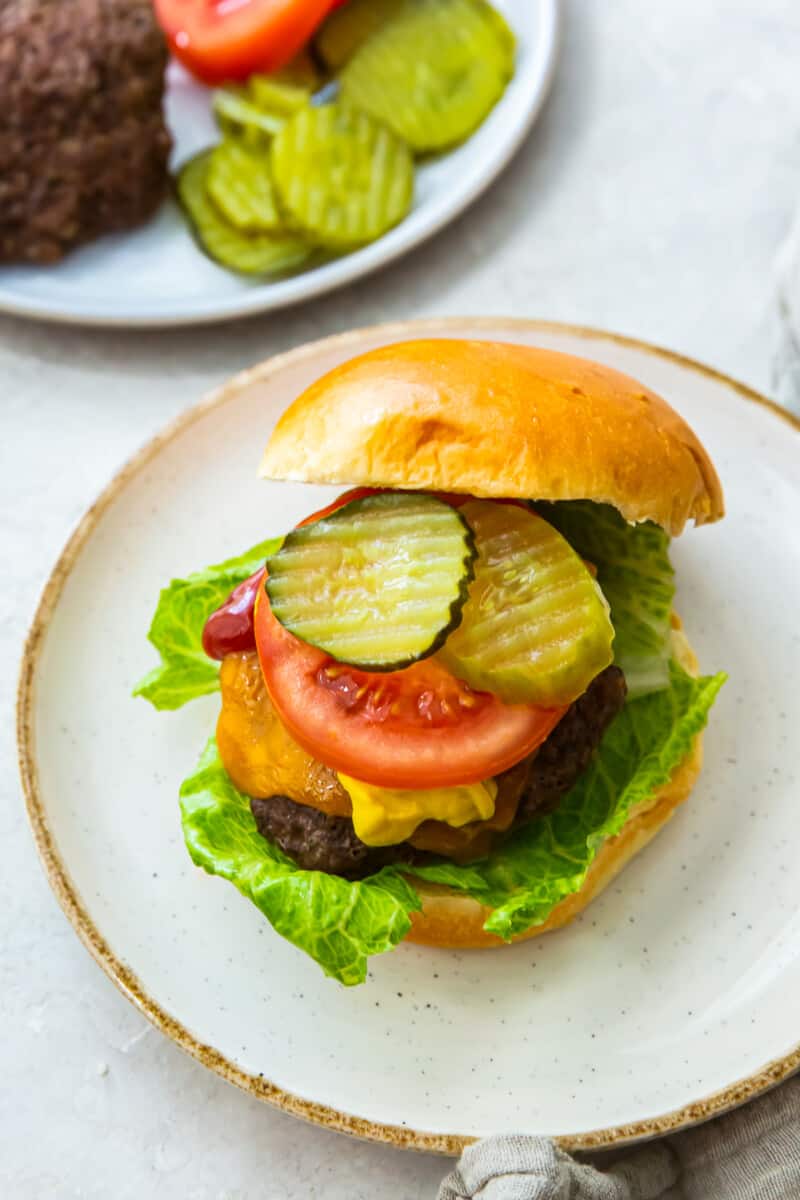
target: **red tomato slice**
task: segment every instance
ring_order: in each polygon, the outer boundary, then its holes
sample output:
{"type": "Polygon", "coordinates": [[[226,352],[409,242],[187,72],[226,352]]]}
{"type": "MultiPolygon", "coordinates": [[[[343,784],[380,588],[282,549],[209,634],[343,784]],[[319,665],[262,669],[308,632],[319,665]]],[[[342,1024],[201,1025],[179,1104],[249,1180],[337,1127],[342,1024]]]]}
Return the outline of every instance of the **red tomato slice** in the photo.
{"type": "Polygon", "coordinates": [[[297,54],[332,7],[332,0],[154,0],[157,18],[169,41],[172,52],[196,77],[208,84],[244,79],[256,71],[274,71],[285,65],[297,54]]]}
{"type": "Polygon", "coordinates": [[[453,677],[436,659],[426,659],[400,672],[370,673],[339,664],[325,653],[304,643],[284,629],[273,615],[263,587],[256,598],[255,633],[261,667],[272,702],[290,733],[307,752],[329,767],[378,786],[417,789],[457,785],[487,779],[514,765],[538,746],[562,717],[566,708],[550,710],[525,705],[509,706],[488,693],[476,692],[453,677]]]}

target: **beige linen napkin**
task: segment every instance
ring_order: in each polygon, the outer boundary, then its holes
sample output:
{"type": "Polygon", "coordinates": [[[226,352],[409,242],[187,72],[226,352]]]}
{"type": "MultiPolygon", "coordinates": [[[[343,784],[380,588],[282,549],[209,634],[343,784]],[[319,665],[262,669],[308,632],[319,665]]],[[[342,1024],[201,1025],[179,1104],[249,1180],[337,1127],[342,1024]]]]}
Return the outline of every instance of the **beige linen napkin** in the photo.
{"type": "Polygon", "coordinates": [[[558,1149],[549,1139],[521,1135],[495,1136],[470,1146],[441,1185],[437,1200],[797,1200],[800,1196],[800,1077],[796,1077],[743,1108],[688,1131],[628,1149],[615,1157],[608,1153],[580,1163],[558,1149]]]}

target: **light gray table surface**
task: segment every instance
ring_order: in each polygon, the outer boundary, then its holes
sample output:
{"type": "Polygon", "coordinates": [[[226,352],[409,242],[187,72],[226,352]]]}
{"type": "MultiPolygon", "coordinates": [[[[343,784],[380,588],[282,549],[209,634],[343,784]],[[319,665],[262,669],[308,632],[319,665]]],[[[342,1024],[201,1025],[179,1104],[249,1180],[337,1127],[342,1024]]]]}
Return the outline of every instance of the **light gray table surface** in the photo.
{"type": "Polygon", "coordinates": [[[149,1027],[87,956],[48,890],[28,832],[15,767],[12,706],[19,649],[39,588],[73,524],[120,463],[161,425],[233,371],[278,351],[347,327],[421,315],[514,314],[595,325],[642,337],[700,358],[768,393],[775,338],[774,262],[800,200],[800,11],[795,0],[681,0],[645,5],[639,0],[565,0],[563,53],[552,96],[518,158],[486,196],[447,231],[394,266],[333,296],[285,313],[197,331],[125,334],[49,327],[0,318],[0,546],[0,685],[4,716],[0,738],[0,1195],[15,1200],[165,1198],[221,1200],[324,1196],[331,1199],[432,1197],[447,1165],[443,1160],[355,1142],[274,1112],[210,1074],[149,1027]]]}

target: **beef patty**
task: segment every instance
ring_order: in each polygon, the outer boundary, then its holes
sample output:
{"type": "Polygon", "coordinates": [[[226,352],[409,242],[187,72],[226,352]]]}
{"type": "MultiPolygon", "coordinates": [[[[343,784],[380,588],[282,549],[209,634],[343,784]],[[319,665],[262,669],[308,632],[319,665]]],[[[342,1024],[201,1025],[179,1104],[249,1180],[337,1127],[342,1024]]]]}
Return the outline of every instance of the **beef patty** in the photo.
{"type": "Polygon", "coordinates": [[[598,675],[584,694],[576,700],[545,742],[530,757],[526,780],[522,790],[516,823],[552,812],[581,775],[586,771],[607,727],[623,706],[627,690],[624,674],[619,667],[610,666],[598,675]]]}
{"type": "Polygon", "coordinates": [[[151,0],[0,0],[0,262],[53,263],[74,246],[105,233],[131,228],[150,218],[168,193],[168,159],[171,143],[162,112],[167,46],[155,19],[151,0]]]}
{"type": "MultiPolygon", "coordinates": [[[[623,705],[626,693],[625,679],[620,668],[611,666],[598,675],[587,690],[571,707],[543,744],[527,759],[497,777],[498,788],[517,790],[518,806],[513,829],[537,816],[551,812],[587,768],[606,729],[623,705]]],[[[362,878],[391,863],[419,862],[432,857],[406,843],[387,847],[369,847],[356,836],[351,817],[332,816],[283,796],[252,798],[250,804],[260,834],[277,845],[302,868],[323,871],[350,879],[362,878]]]]}

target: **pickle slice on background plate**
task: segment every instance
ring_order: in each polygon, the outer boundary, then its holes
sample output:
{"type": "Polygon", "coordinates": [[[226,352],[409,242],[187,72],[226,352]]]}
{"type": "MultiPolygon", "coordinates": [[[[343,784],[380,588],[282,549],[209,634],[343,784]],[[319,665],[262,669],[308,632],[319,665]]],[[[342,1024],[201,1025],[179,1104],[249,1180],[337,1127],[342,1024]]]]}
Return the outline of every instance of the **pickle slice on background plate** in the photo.
{"type": "Polygon", "coordinates": [[[209,150],[196,155],[179,169],[176,182],[178,198],[198,242],[207,255],[221,265],[244,274],[253,275],[280,274],[301,264],[309,257],[311,250],[307,243],[293,234],[282,232],[248,235],[232,226],[218,211],[207,192],[208,175],[213,151],[209,150]]]}
{"type": "Polygon", "coordinates": [[[376,32],[399,11],[406,0],[348,0],[347,4],[331,13],[326,19],[314,37],[314,48],[329,70],[338,71],[369,36],[376,32]]]}
{"type": "Polygon", "coordinates": [[[226,220],[237,229],[246,233],[275,232],[285,228],[277,205],[267,152],[250,149],[231,139],[226,139],[212,150],[209,162],[206,184],[209,197],[226,220]]]}
{"type": "Polygon", "coordinates": [[[529,703],[551,708],[572,702],[585,691],[592,679],[612,661],[613,630],[607,602],[586,565],[561,534],[538,515],[520,506],[480,500],[468,501],[460,510],[473,532],[477,553],[474,581],[458,627],[450,636],[438,655],[452,673],[475,689],[489,691],[509,703],[529,703]]]}
{"type": "Polygon", "coordinates": [[[408,147],[384,126],[347,104],[337,101],[327,105],[303,108],[287,121],[271,144],[272,175],[279,203],[291,225],[304,231],[313,242],[332,249],[345,250],[374,240],[403,219],[412,204],[414,181],[413,161],[408,147]]]}
{"type": "Polygon", "coordinates": [[[426,493],[380,493],[350,502],[332,514],[288,533],[280,550],[268,562],[266,588],[274,617],[297,638],[320,648],[340,662],[371,671],[395,671],[434,653],[459,621],[467,593],[475,553],[471,531],[457,510],[426,493]]]}
{"type": "Polygon", "coordinates": [[[340,74],[342,97],[382,121],[418,153],[439,152],[464,140],[480,125],[503,92],[513,74],[515,38],[502,17],[484,0],[406,0],[400,10],[361,44],[340,74]]]}
{"type": "Polygon", "coordinates": [[[255,147],[263,147],[269,143],[285,122],[285,116],[261,110],[252,100],[248,91],[243,88],[229,86],[216,89],[213,95],[212,108],[216,121],[224,135],[242,140],[255,147]]]}

